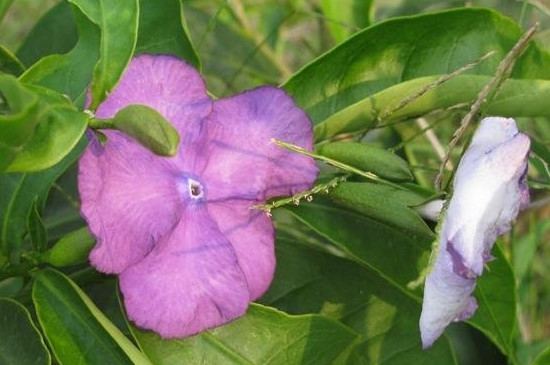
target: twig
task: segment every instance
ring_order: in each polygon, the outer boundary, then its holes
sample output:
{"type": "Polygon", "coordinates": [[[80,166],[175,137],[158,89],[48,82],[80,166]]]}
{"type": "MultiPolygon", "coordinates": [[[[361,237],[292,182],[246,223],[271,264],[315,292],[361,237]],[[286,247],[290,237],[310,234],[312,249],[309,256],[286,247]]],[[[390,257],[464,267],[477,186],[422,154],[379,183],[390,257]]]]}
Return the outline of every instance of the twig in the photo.
{"type": "Polygon", "coordinates": [[[399,185],[383,179],[371,172],[367,171],[363,171],[354,167],[341,162],[322,155],[318,155],[303,148],[277,139],[272,139],[271,141],[278,146],[289,150],[295,152],[311,157],[315,159],[320,160],[328,164],[341,169],[358,175],[374,181],[380,183],[391,186],[398,189],[405,189],[399,185]]]}
{"type": "MultiPolygon", "coordinates": [[[[425,118],[416,118],[416,123],[421,129],[432,146],[440,159],[443,160],[445,155],[445,151],[443,146],[434,132],[428,124],[425,118]]],[[[449,171],[453,169],[452,163],[448,160],[446,167],[449,171]]]]}
{"type": "Polygon", "coordinates": [[[442,161],[437,175],[435,181],[435,187],[436,191],[441,191],[443,176],[445,167],[450,157],[451,152],[458,142],[475,116],[487,100],[492,91],[496,92],[498,88],[506,78],[517,58],[527,45],[535,33],[539,23],[536,23],[523,35],[500,63],[497,68],[496,72],[492,79],[487,83],[479,93],[476,100],[472,105],[469,112],[465,115],[461,122],[460,126],[455,132],[452,139],[449,144],[447,151],[442,161]]]}
{"type": "Polygon", "coordinates": [[[384,112],[379,115],[378,119],[383,120],[389,117],[394,113],[399,110],[403,108],[423,95],[429,91],[435,88],[449,80],[469,70],[477,65],[495,54],[495,51],[491,51],[486,54],[473,62],[462,67],[448,74],[443,75],[439,78],[433,82],[423,87],[413,94],[408,96],[400,101],[396,106],[387,108],[384,112]]]}
{"type": "Polygon", "coordinates": [[[336,187],[340,183],[346,181],[347,176],[341,176],[333,179],[326,183],[319,184],[315,186],[311,189],[295,195],[291,197],[279,199],[267,204],[263,205],[255,205],[251,207],[253,209],[264,210],[269,217],[271,214],[271,210],[285,205],[291,205],[289,204],[299,205],[300,201],[304,199],[309,202],[311,202],[314,194],[323,193],[327,194],[331,189],[336,187]]]}

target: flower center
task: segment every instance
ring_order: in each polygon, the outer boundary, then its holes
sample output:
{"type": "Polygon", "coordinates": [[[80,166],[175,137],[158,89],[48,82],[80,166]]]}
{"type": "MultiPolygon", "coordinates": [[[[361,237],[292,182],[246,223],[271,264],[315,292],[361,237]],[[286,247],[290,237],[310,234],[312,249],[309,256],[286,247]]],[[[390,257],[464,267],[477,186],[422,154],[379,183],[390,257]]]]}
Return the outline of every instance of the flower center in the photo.
{"type": "Polygon", "coordinates": [[[197,181],[193,179],[189,178],[188,179],[188,188],[189,196],[193,199],[197,200],[204,197],[204,190],[202,184],[197,181]]]}

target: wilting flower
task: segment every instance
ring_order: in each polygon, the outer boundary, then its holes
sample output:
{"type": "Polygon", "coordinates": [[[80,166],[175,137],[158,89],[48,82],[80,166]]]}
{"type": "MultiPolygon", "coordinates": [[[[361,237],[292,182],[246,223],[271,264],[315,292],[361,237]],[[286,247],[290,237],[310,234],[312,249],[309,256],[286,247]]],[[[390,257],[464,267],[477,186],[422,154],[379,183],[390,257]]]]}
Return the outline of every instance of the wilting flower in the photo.
{"type": "Polygon", "coordinates": [[[483,271],[484,263],[491,259],[490,251],[497,237],[508,231],[519,211],[529,203],[529,194],[525,181],[530,140],[525,134],[519,133],[513,119],[490,117],[482,120],[468,148],[460,161],[454,180],[454,192],[451,199],[439,233],[439,245],[436,259],[432,270],[426,279],[422,312],[420,320],[420,330],[424,348],[431,346],[451,321],[459,321],[467,319],[473,315],[477,308],[477,301],[470,295],[475,287],[475,280],[483,271]]]}
{"type": "Polygon", "coordinates": [[[224,323],[244,314],[249,303],[262,295],[272,280],[274,269],[274,233],[271,221],[264,213],[250,208],[271,197],[298,193],[312,185],[318,170],[311,158],[285,151],[270,142],[272,138],[282,139],[308,149],[312,148],[312,133],[309,119],[282,90],[272,87],[262,87],[225,99],[213,101],[207,96],[204,82],[195,70],[183,62],[168,56],[141,55],[132,61],[116,89],[98,109],[96,115],[101,118],[113,117],[118,110],[130,104],[143,104],[155,109],[171,122],[180,134],[181,142],[177,155],[169,159],[156,156],[130,138],[117,131],[105,130],[107,141],[104,145],[93,139],[81,159],[79,166],[79,189],[82,201],[82,212],[98,242],[90,255],[91,264],[102,272],[120,274],[120,286],[128,316],[139,326],[153,330],[165,337],[184,337],[224,323]]]}

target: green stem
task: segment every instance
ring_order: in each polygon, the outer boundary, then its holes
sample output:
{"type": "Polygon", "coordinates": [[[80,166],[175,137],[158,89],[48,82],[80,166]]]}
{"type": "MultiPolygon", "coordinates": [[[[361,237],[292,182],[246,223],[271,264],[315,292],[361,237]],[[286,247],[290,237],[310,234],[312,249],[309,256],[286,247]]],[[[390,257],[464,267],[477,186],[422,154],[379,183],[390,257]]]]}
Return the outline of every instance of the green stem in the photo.
{"type": "Polygon", "coordinates": [[[92,129],[114,129],[114,124],[113,119],[102,119],[93,117],[89,119],[89,127],[92,129]]]}

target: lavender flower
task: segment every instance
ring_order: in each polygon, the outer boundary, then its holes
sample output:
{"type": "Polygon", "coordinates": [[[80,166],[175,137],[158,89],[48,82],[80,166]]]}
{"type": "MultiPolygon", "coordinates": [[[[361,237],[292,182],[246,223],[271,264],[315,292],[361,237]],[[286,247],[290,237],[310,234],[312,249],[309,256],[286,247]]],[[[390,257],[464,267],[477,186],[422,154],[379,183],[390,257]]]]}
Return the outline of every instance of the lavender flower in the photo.
{"type": "Polygon", "coordinates": [[[519,211],[529,203],[529,194],[525,181],[530,140],[525,134],[519,133],[514,120],[497,117],[490,117],[482,120],[469,147],[463,156],[457,169],[454,181],[454,192],[450,202],[439,233],[439,245],[434,265],[426,280],[420,326],[423,348],[431,346],[451,321],[462,321],[472,316],[477,308],[477,302],[471,295],[475,287],[475,278],[482,274],[484,263],[491,259],[490,251],[497,237],[508,231],[519,211]]]}
{"type": "Polygon", "coordinates": [[[259,298],[269,286],[274,272],[274,233],[271,221],[264,213],[250,208],[271,197],[298,193],[312,185],[318,171],[311,158],[285,151],[270,142],[272,138],[282,139],[308,149],[312,149],[312,131],[309,119],[282,90],[272,87],[262,87],[225,99],[213,101],[207,96],[204,82],[196,71],[183,62],[168,56],[141,55],[132,61],[117,87],[97,111],[97,117],[104,118],[113,117],[118,110],[130,104],[144,104],[157,110],[178,129],[181,142],[177,155],[169,159],[157,156],[118,131],[104,130],[108,138],[104,146],[93,139],[79,163],[79,189],[82,201],[82,212],[98,242],[90,255],[91,264],[102,272],[119,274],[120,286],[129,318],[142,327],[154,330],[164,337],[185,337],[232,320],[244,314],[250,301],[259,298]]]}

